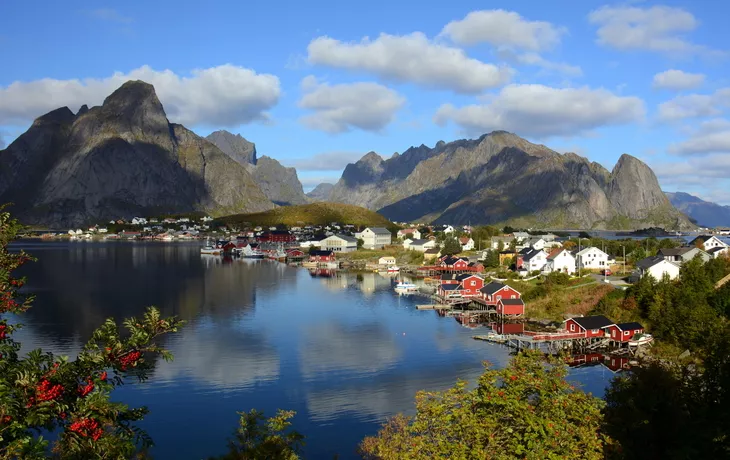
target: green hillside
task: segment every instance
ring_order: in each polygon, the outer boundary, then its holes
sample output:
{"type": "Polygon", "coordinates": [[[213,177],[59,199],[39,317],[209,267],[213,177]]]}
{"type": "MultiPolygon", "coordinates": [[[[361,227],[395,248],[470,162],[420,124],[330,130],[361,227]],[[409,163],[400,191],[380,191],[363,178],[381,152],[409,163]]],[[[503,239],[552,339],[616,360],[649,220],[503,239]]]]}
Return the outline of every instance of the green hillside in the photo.
{"type": "Polygon", "coordinates": [[[243,225],[247,223],[251,225],[272,226],[279,224],[284,224],[288,226],[317,225],[325,225],[334,222],[359,226],[370,226],[389,227],[393,225],[390,221],[380,214],[358,206],[344,204],[319,202],[311,204],[279,207],[268,211],[249,214],[240,214],[222,217],[216,220],[229,224],[243,225]]]}

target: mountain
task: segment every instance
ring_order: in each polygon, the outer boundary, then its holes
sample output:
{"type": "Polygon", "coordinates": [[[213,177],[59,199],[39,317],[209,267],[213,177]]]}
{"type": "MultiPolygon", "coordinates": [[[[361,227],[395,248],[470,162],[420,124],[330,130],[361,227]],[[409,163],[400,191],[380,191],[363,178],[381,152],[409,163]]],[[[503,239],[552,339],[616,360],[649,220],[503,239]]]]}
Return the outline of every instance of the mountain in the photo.
{"type": "Polygon", "coordinates": [[[496,131],[471,140],[439,141],[433,149],[423,145],[411,148],[386,160],[374,152],[368,153],[356,163],[348,165],[329,196],[330,201],[354,204],[376,210],[392,220],[460,224],[480,224],[507,223],[523,227],[539,226],[545,228],[633,229],[654,226],[669,228],[693,228],[687,218],[673,207],[661,190],[655,175],[647,165],[632,156],[624,154],[610,173],[601,165],[573,153],[561,154],[545,146],[531,143],[511,133],[496,131]]]}
{"type": "Polygon", "coordinates": [[[12,210],[24,223],[55,227],[75,226],[94,221],[171,212],[202,211],[213,214],[264,211],[274,206],[257,185],[249,171],[208,141],[182,126],[170,123],[152,85],[139,81],[128,81],[106,98],[102,105],[90,109],[84,105],[76,115],[65,107],[53,111],[35,120],[30,128],[4,150],[0,150],[0,203],[14,202],[12,210]]]}
{"type": "Polygon", "coordinates": [[[678,209],[686,214],[700,225],[710,227],[730,227],[730,206],[725,206],[703,200],[693,195],[681,192],[674,193],[666,193],[671,203],[678,209]]]}
{"type": "Polygon", "coordinates": [[[264,156],[258,159],[255,144],[248,141],[239,134],[235,135],[225,130],[220,130],[212,133],[206,138],[234,160],[248,169],[252,174],[254,179],[268,199],[279,205],[291,205],[304,204],[310,202],[304,193],[302,185],[298,178],[296,169],[285,167],[274,159],[264,156]]]}
{"type": "Polygon", "coordinates": [[[334,187],[334,185],[330,183],[321,183],[306,195],[311,199],[315,201],[327,201],[334,187]]]}

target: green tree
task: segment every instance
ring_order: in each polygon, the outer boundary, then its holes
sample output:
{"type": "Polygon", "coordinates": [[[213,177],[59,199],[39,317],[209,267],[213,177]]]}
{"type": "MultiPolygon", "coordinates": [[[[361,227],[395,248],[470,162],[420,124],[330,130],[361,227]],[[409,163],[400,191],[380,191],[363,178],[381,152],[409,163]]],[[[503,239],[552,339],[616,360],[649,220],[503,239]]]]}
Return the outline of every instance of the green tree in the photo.
{"type": "Polygon", "coordinates": [[[497,251],[493,250],[485,250],[484,266],[488,267],[493,268],[499,267],[499,255],[497,251]]]}
{"type": "Polygon", "coordinates": [[[412,232],[408,232],[410,233],[406,233],[403,238],[405,241],[405,239],[409,239],[413,240],[414,238],[414,236],[412,232]]]}
{"type": "Polygon", "coordinates": [[[362,249],[364,245],[364,240],[362,238],[358,238],[357,241],[357,249],[362,249]]]}
{"type": "Polygon", "coordinates": [[[452,255],[460,253],[462,249],[460,244],[456,238],[452,236],[450,236],[445,239],[443,243],[441,252],[444,254],[452,255]]]}
{"type": "Polygon", "coordinates": [[[505,246],[503,241],[501,239],[499,242],[498,240],[497,251],[500,252],[504,251],[505,246]]]}
{"type": "Polygon", "coordinates": [[[143,380],[154,356],[158,355],[167,360],[172,358],[170,353],[155,343],[157,337],[177,330],[183,323],[175,318],[162,318],[156,309],[151,308],[139,319],[131,318],[124,322],[126,333],[122,337],[115,322],[110,319],[94,332],[91,339],[74,360],[37,349],[22,357],[18,354],[22,345],[13,339],[13,334],[22,326],[11,322],[4,314],[19,315],[30,307],[33,299],[18,291],[27,281],[12,274],[31,259],[25,252],[10,253],[7,245],[17,236],[20,226],[8,213],[0,212],[0,316],[0,396],[0,458],[46,458],[50,445],[41,433],[57,431],[58,435],[52,449],[54,456],[62,458],[130,458],[149,447],[151,440],[134,422],[141,420],[147,412],[146,408],[131,409],[121,403],[109,401],[111,392],[131,374],[143,380]]]}
{"type": "Polygon", "coordinates": [[[291,429],[291,419],[296,412],[279,410],[275,416],[268,419],[265,418],[263,413],[252,409],[249,413],[239,412],[239,426],[234,434],[234,438],[229,443],[229,452],[218,459],[221,460],[256,460],[260,459],[283,460],[297,460],[304,444],[304,437],[299,433],[291,429]]]}
{"type": "Polygon", "coordinates": [[[505,369],[497,370],[487,367],[474,390],[469,390],[465,382],[459,382],[452,388],[444,392],[419,392],[416,398],[416,414],[413,418],[399,415],[386,422],[376,437],[366,438],[361,445],[361,453],[365,459],[393,460],[400,459],[602,459],[604,450],[611,442],[600,432],[602,401],[573,387],[564,380],[568,369],[558,358],[551,358],[547,361],[537,352],[516,355],[505,369]]]}
{"type": "Polygon", "coordinates": [[[517,243],[516,239],[512,239],[514,240],[511,240],[509,246],[509,250],[510,252],[514,252],[516,251],[516,247],[517,243]]]}

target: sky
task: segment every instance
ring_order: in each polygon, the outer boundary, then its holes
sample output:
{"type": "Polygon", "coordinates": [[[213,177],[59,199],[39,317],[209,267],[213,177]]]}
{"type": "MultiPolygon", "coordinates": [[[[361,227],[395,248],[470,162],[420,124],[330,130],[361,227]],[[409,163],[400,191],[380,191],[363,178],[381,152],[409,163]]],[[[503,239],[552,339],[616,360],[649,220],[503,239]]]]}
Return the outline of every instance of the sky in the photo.
{"type": "Polygon", "coordinates": [[[0,11],[0,149],[22,134],[38,116],[65,105],[75,112],[82,104],[97,105],[126,79],[140,79],[153,84],[171,122],[182,123],[202,136],[223,128],[256,143],[258,154],[270,156],[289,166],[295,166],[306,191],[323,181],[336,182],[345,166],[372,150],[386,158],[411,146],[476,137],[501,128],[561,152],[573,151],[611,169],[623,152],[640,158],[654,168],[664,191],[683,191],[730,206],[730,34],[727,30],[730,2],[711,0],[609,2],[588,0],[457,1],[318,1],[306,2],[200,1],[1,0],[0,11]]]}

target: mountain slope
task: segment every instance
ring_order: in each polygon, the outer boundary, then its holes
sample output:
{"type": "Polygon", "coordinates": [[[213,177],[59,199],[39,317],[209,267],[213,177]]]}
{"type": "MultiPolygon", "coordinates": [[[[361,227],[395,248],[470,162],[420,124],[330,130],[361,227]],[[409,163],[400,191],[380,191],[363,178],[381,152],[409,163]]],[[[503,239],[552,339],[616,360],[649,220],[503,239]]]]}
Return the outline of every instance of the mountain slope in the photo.
{"type": "Polygon", "coordinates": [[[287,168],[274,159],[266,156],[258,158],[255,144],[248,141],[239,134],[235,135],[225,130],[220,130],[212,133],[206,138],[233,159],[246,168],[252,174],[254,179],[268,199],[279,205],[289,205],[304,204],[310,202],[305,194],[301,183],[294,168],[287,168]]]}
{"type": "Polygon", "coordinates": [[[330,183],[319,183],[313,190],[306,194],[311,200],[318,201],[327,201],[334,187],[334,185],[330,183]]]}
{"type": "Polygon", "coordinates": [[[623,155],[612,172],[573,153],[560,154],[542,145],[533,144],[511,133],[497,131],[473,140],[460,140],[448,143],[441,141],[432,149],[422,145],[385,160],[372,151],[356,163],[348,165],[330,195],[331,201],[355,204],[379,211],[388,218],[399,220],[462,224],[510,223],[522,226],[539,226],[561,228],[604,228],[627,229],[655,226],[671,228],[690,228],[692,224],[671,205],[659,188],[655,175],[644,163],[628,155],[623,155]]]}
{"type": "Polygon", "coordinates": [[[374,226],[387,227],[393,224],[388,219],[379,214],[362,207],[337,203],[324,203],[320,202],[304,205],[278,207],[272,210],[258,213],[232,215],[219,219],[228,224],[239,224],[248,223],[254,225],[271,226],[279,224],[284,224],[290,226],[315,225],[328,225],[334,222],[352,224],[358,226],[374,226]]]}
{"type": "Polygon", "coordinates": [[[13,211],[26,223],[53,226],[76,226],[86,222],[166,212],[185,212],[199,210],[215,214],[265,210],[273,207],[246,169],[231,159],[212,144],[180,125],[170,124],[152,85],[139,81],[128,81],[106,98],[102,106],[80,110],[76,116],[66,108],[58,109],[37,119],[28,131],[0,153],[0,202],[14,201],[13,211]]]}
{"type": "Polygon", "coordinates": [[[674,193],[665,193],[675,207],[686,214],[700,225],[711,227],[730,227],[730,206],[724,206],[711,202],[705,201],[693,195],[681,192],[674,193]]]}

